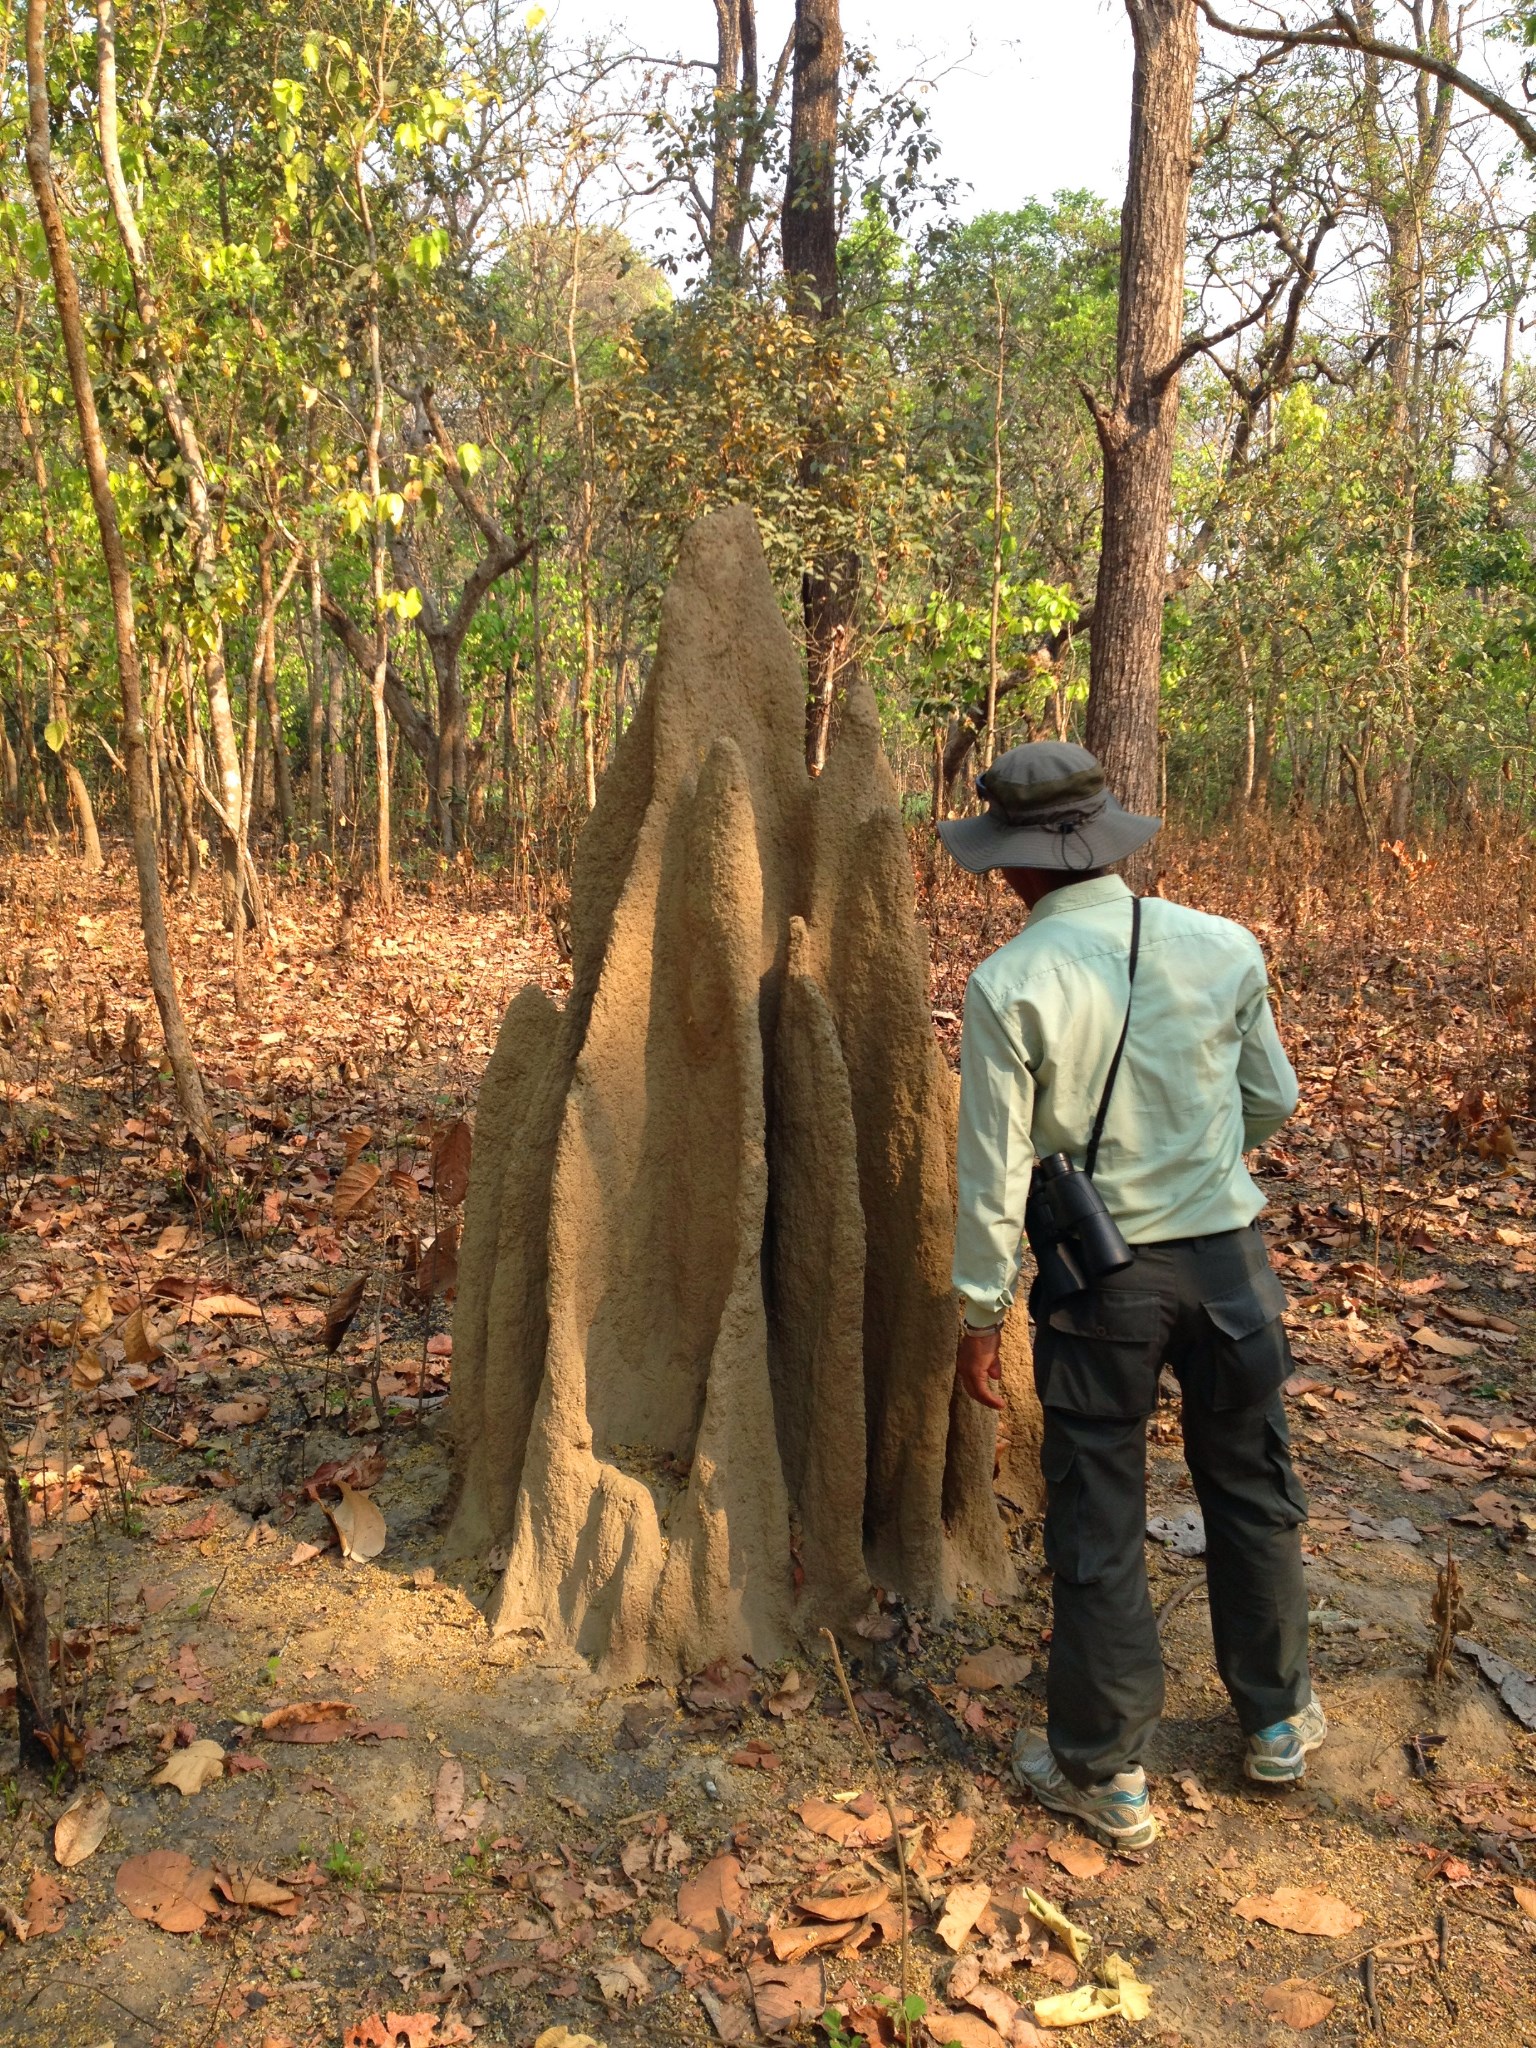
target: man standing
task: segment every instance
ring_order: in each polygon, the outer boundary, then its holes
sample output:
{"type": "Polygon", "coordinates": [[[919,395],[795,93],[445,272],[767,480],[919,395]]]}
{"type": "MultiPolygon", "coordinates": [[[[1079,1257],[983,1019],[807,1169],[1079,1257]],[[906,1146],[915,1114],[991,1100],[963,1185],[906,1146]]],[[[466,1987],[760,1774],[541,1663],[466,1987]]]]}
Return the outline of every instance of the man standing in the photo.
{"type": "Polygon", "coordinates": [[[1110,868],[1152,837],[1162,821],[1124,812],[1093,756],[1075,745],[1039,742],[1004,753],[978,781],[986,813],[937,826],[948,851],[972,873],[997,869],[1031,911],[1024,929],[972,973],[963,1011],[955,1280],[963,1316],[956,1375],[972,1399],[1001,1409],[1000,1328],[1013,1303],[1034,1163],[1060,1154],[1084,1170],[1125,1240],[1124,1264],[1093,1279],[1088,1259],[1050,1260],[1030,1290],[1035,1377],[1044,1415],[1045,1551],[1055,1579],[1045,1734],[1020,1735],[1013,1770],[1035,1797],[1118,1847],[1143,1848],[1157,1833],[1140,1758],[1163,1709],[1164,1674],[1145,1568],[1146,1427],[1165,1362],[1180,1380],[1185,1455],[1205,1519],[1207,1580],[1217,1665],[1247,1739],[1246,1774],[1262,1784],[1297,1782],[1327,1726],[1310,1684],[1299,1526],[1307,1507],[1291,1463],[1281,1387],[1291,1367],[1281,1317],[1286,1302],[1255,1221],[1265,1199],[1244,1168],[1243,1153],[1272,1134],[1296,1108],[1297,1085],[1271,1016],[1264,959],[1254,936],[1237,924],[1159,899],[1140,903],[1110,868]]]}

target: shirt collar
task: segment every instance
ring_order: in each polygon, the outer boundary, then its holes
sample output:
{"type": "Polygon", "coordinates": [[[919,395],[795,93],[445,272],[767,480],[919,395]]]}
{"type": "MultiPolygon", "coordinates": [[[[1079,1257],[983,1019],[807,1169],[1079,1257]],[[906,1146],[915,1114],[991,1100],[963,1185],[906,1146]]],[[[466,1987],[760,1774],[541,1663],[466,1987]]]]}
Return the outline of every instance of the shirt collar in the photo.
{"type": "Polygon", "coordinates": [[[1110,874],[1059,887],[1047,894],[1031,910],[1026,922],[1029,928],[1050,917],[1071,913],[1130,898],[1131,892],[1120,875],[1110,874]]]}

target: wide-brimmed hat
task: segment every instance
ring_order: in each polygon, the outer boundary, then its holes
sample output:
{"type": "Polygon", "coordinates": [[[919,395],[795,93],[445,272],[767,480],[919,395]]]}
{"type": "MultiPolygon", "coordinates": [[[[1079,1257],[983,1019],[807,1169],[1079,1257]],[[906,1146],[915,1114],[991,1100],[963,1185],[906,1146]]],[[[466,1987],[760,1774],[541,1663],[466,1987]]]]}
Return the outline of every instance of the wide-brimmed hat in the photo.
{"type": "Polygon", "coordinates": [[[1001,868],[1090,870],[1116,864],[1150,839],[1160,828],[1162,819],[1128,813],[1108,790],[1100,764],[1088,750],[1070,743],[1046,741],[1019,746],[999,756],[977,780],[977,789],[988,805],[984,814],[973,818],[939,821],[936,828],[947,849],[962,866],[974,873],[1001,868]]]}

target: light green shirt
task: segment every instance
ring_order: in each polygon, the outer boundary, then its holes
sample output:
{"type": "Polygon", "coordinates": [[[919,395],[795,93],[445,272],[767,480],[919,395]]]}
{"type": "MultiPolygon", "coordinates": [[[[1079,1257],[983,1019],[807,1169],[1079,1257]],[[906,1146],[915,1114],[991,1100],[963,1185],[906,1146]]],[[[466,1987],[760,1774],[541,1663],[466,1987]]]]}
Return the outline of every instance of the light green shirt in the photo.
{"type": "MultiPolygon", "coordinates": [[[[1094,1182],[1129,1243],[1148,1243],[1238,1229],[1256,1217],[1266,1199],[1244,1168],[1243,1153],[1276,1131],[1297,1105],[1297,1084],[1271,1015],[1264,958],[1255,936],[1236,923],[1160,899],[1145,899],[1129,1032],[1103,1135],[1094,1182]]],[[[964,1005],[958,1152],[959,1205],[953,1275],[966,1321],[979,1328],[997,1323],[1012,1302],[1019,1271],[1025,1206],[1034,1158],[1066,1151],[1080,1168],[1127,1005],[1131,894],[1119,876],[1107,876],[1061,887],[1036,904],[1024,929],[971,974],[964,1005]]]]}

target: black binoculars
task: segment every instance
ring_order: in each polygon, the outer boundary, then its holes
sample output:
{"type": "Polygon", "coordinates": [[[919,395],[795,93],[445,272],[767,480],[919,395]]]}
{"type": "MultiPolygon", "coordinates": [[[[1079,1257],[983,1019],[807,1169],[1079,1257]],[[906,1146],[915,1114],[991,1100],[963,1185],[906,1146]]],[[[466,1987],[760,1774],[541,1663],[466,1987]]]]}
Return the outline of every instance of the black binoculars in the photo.
{"type": "Polygon", "coordinates": [[[1042,1299],[1052,1304],[1133,1263],[1133,1254],[1089,1175],[1077,1169],[1068,1154],[1059,1153],[1036,1160],[1026,1210],[1025,1231],[1039,1271],[1042,1299]]]}

